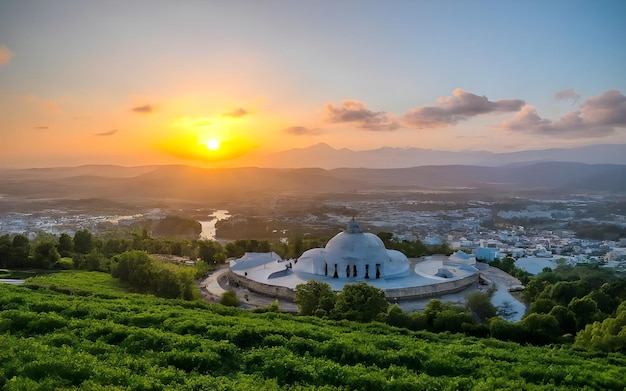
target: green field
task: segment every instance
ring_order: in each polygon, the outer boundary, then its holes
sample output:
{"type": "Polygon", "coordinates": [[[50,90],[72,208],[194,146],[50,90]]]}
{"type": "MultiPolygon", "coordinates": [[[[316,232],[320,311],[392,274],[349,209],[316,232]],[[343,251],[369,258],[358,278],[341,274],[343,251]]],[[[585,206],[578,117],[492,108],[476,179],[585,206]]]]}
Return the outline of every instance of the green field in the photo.
{"type": "Polygon", "coordinates": [[[126,286],[117,279],[111,277],[108,273],[80,271],[64,271],[60,272],[34,276],[27,279],[27,284],[42,287],[50,288],[53,290],[60,290],[75,294],[85,295],[85,296],[94,294],[101,295],[124,295],[129,292],[126,286]]]}
{"type": "Polygon", "coordinates": [[[99,390],[268,390],[279,389],[302,390],[386,390],[607,389],[622,390],[626,385],[626,355],[619,353],[591,353],[563,345],[540,347],[446,333],[440,334],[395,328],[384,324],[335,321],[276,313],[254,313],[199,301],[171,300],[127,293],[106,273],[72,272],[34,278],[25,286],[0,285],[0,388],[7,390],[43,390],[72,389],[99,390]]]}

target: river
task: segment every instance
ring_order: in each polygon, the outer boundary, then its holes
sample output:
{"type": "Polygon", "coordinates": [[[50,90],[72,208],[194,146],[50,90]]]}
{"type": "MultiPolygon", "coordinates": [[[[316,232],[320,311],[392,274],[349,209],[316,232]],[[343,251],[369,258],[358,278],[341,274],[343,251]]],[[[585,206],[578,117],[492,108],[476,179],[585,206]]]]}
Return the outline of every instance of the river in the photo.
{"type": "Polygon", "coordinates": [[[25,280],[19,279],[0,279],[0,283],[5,283],[15,285],[21,285],[25,283],[25,280]]]}
{"type": "Polygon", "coordinates": [[[210,219],[206,220],[199,220],[202,226],[202,230],[200,236],[201,239],[216,240],[216,231],[215,224],[220,220],[226,219],[230,217],[229,210],[216,210],[215,212],[207,216],[210,219]]]}

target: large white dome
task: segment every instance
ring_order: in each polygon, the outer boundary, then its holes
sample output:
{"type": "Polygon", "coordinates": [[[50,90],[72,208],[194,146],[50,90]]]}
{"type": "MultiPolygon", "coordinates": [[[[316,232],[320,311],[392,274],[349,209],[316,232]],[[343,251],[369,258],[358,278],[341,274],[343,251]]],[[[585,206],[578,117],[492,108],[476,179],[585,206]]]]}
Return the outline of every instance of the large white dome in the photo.
{"type": "Polygon", "coordinates": [[[332,238],[325,247],[326,258],[331,261],[338,262],[357,262],[361,263],[366,262],[382,262],[390,259],[382,241],[378,236],[370,233],[355,233],[341,232],[332,238]]]}
{"type": "Polygon", "coordinates": [[[352,219],[345,230],[329,240],[324,249],[314,249],[306,251],[298,260],[293,267],[293,271],[342,278],[376,278],[396,276],[408,272],[409,266],[408,259],[402,253],[386,249],[381,239],[376,235],[369,233],[363,233],[354,219],[352,219]]]}

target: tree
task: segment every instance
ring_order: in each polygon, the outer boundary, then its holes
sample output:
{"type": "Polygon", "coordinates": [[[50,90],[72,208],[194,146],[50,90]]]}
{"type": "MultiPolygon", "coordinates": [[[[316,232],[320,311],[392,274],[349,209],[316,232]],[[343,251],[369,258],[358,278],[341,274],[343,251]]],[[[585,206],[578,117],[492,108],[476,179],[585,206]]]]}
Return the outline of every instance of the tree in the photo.
{"type": "Polygon", "coordinates": [[[403,311],[398,304],[395,304],[389,308],[387,315],[387,324],[398,327],[409,328],[411,327],[411,319],[410,315],[403,311]]]}
{"type": "Polygon", "coordinates": [[[374,320],[379,314],[387,312],[388,304],[384,291],[362,282],[352,284],[346,284],[341,292],[338,295],[333,312],[338,316],[350,320],[354,320],[362,322],[366,322],[374,320]]]}
{"type": "Polygon", "coordinates": [[[76,252],[83,254],[88,254],[92,250],[93,246],[93,238],[91,233],[87,229],[83,229],[76,232],[73,239],[74,243],[74,248],[76,252]]]}
{"type": "Polygon", "coordinates": [[[13,237],[13,238],[8,265],[6,266],[19,268],[28,266],[29,256],[31,247],[28,238],[24,235],[19,234],[13,237]]]}
{"type": "Polygon", "coordinates": [[[121,253],[127,250],[126,246],[124,246],[123,242],[119,239],[115,238],[112,238],[105,240],[102,249],[103,254],[108,257],[112,257],[113,256],[121,253]]]}
{"type": "Polygon", "coordinates": [[[581,298],[587,294],[589,290],[585,281],[579,280],[577,281],[560,281],[555,284],[552,288],[552,298],[559,304],[564,306],[568,304],[574,298],[581,298]]]}
{"type": "Polygon", "coordinates": [[[246,250],[248,252],[259,252],[258,247],[259,247],[259,243],[256,239],[252,239],[247,241],[247,245],[246,250]]]}
{"type": "Polygon", "coordinates": [[[197,298],[197,291],[195,285],[194,279],[192,274],[188,272],[178,273],[178,277],[181,291],[181,298],[185,300],[192,300],[197,298]]]}
{"type": "Polygon", "coordinates": [[[461,311],[463,312],[456,311],[453,309],[446,309],[438,314],[434,321],[433,326],[433,330],[437,332],[442,332],[447,331],[455,333],[459,333],[463,331],[463,324],[475,324],[475,323],[471,314],[467,312],[461,311]]]}
{"type": "Polygon", "coordinates": [[[61,257],[70,257],[72,254],[73,249],[74,245],[73,240],[71,236],[65,233],[62,233],[59,238],[57,249],[61,257]]]}
{"type": "Polygon", "coordinates": [[[295,301],[297,304],[300,315],[329,314],[335,305],[336,299],[336,295],[332,290],[329,284],[313,280],[309,280],[306,284],[297,284],[296,289],[295,301]]]}
{"type": "Polygon", "coordinates": [[[94,248],[90,253],[86,255],[84,259],[85,261],[84,269],[91,271],[107,271],[108,267],[108,260],[101,252],[94,248]]]}
{"type": "Polygon", "coordinates": [[[539,344],[544,344],[554,342],[559,337],[561,332],[559,323],[553,315],[533,313],[525,317],[522,322],[528,332],[528,336],[531,342],[539,344]]]}
{"type": "Polygon", "coordinates": [[[555,317],[559,323],[561,330],[563,334],[576,334],[576,320],[573,312],[561,305],[556,305],[558,306],[553,307],[549,314],[555,317]]]}
{"type": "Polygon", "coordinates": [[[457,312],[463,312],[464,310],[463,308],[448,302],[445,303],[438,299],[431,299],[427,304],[423,312],[426,316],[428,324],[428,326],[432,328],[435,320],[440,313],[447,310],[451,310],[457,312]]]}
{"type": "Polygon", "coordinates": [[[181,294],[181,288],[178,280],[175,273],[167,268],[163,268],[157,272],[155,276],[156,280],[156,292],[159,297],[170,298],[180,298],[181,294]]]}
{"type": "Polygon", "coordinates": [[[245,241],[239,240],[234,241],[236,242],[231,242],[226,244],[224,248],[224,249],[226,253],[226,257],[233,258],[238,258],[242,257],[245,253],[246,245],[245,241]],[[240,242],[244,242],[243,244],[240,242]]]}
{"type": "Polygon", "coordinates": [[[596,302],[588,296],[580,299],[579,298],[575,298],[569,303],[568,308],[574,313],[576,320],[577,330],[581,330],[588,324],[594,321],[594,319],[598,311],[596,302]]]}
{"type": "Polygon", "coordinates": [[[302,254],[304,250],[303,247],[303,239],[300,237],[296,237],[293,241],[289,240],[289,245],[291,248],[291,256],[294,258],[299,258],[302,254]]]}
{"type": "Polygon", "coordinates": [[[136,288],[143,292],[148,291],[151,285],[153,268],[152,263],[147,253],[143,251],[133,250],[121,254],[115,258],[117,262],[113,267],[111,274],[115,277],[123,281],[128,282],[136,288]]]}
{"type": "Polygon", "coordinates": [[[0,267],[4,267],[8,266],[12,247],[12,242],[8,234],[0,236],[0,267]]]}
{"type": "Polygon", "coordinates": [[[257,248],[257,252],[267,253],[271,251],[271,247],[269,242],[266,240],[262,240],[264,241],[259,242],[257,248]]]}
{"type": "Polygon", "coordinates": [[[44,269],[49,269],[53,267],[60,259],[60,255],[56,248],[55,244],[51,242],[41,242],[36,245],[34,251],[33,262],[33,266],[44,269]]]}
{"type": "Polygon", "coordinates": [[[479,292],[473,292],[466,295],[466,308],[477,315],[482,322],[484,322],[488,319],[496,316],[497,310],[495,306],[491,303],[489,295],[487,293],[479,292]]]}
{"type": "Polygon", "coordinates": [[[546,281],[537,279],[532,279],[526,285],[524,290],[522,294],[524,298],[527,302],[532,302],[551,285],[546,281]]]}
{"type": "Polygon", "coordinates": [[[497,318],[492,318],[490,322],[490,333],[491,337],[501,340],[506,340],[518,342],[527,342],[527,330],[525,326],[520,322],[510,322],[497,318]]]}
{"type": "Polygon", "coordinates": [[[533,302],[531,303],[530,308],[530,313],[535,313],[548,314],[556,304],[555,302],[549,299],[538,298],[533,302]]]}
{"type": "Polygon", "coordinates": [[[210,264],[213,263],[223,263],[225,259],[222,246],[216,241],[200,240],[202,241],[198,241],[198,256],[204,261],[210,264]]]}
{"type": "Polygon", "coordinates": [[[611,352],[616,351],[626,352],[626,302],[624,302],[618,307],[615,318],[611,317],[605,319],[601,322],[595,322],[586,326],[584,330],[580,331],[576,336],[575,345],[591,350],[593,349],[611,352]]]}
{"type": "Polygon", "coordinates": [[[511,257],[508,257],[508,256],[501,260],[500,266],[501,270],[505,271],[506,273],[510,273],[514,271],[515,267],[515,260],[511,257]]]}
{"type": "Polygon", "coordinates": [[[607,294],[598,290],[590,292],[587,296],[594,300],[597,304],[598,310],[604,313],[609,315],[613,313],[616,309],[620,302],[607,294]]]}

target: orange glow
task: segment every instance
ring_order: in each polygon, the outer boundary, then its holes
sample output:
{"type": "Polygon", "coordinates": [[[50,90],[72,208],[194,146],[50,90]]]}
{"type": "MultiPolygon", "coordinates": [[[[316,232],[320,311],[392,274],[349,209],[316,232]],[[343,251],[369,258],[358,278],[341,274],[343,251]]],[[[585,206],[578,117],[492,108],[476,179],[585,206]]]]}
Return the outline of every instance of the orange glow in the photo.
{"type": "Polygon", "coordinates": [[[217,163],[234,159],[246,154],[257,147],[244,130],[239,128],[237,122],[241,122],[229,118],[211,117],[183,117],[176,120],[171,124],[175,131],[168,131],[159,144],[159,149],[171,155],[189,160],[217,163]]]}

